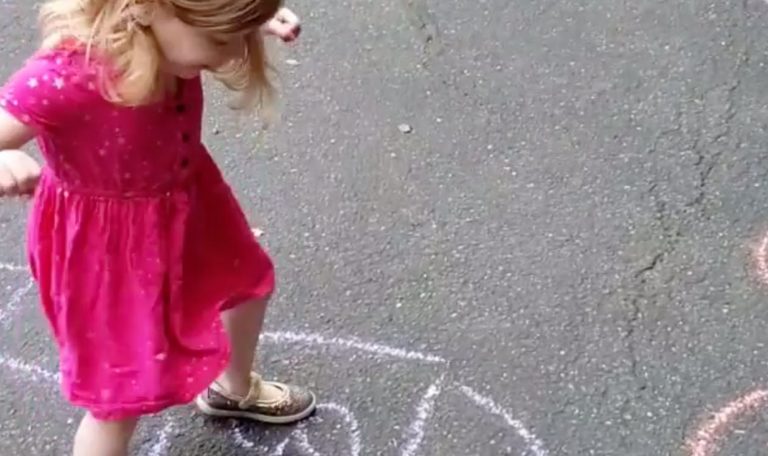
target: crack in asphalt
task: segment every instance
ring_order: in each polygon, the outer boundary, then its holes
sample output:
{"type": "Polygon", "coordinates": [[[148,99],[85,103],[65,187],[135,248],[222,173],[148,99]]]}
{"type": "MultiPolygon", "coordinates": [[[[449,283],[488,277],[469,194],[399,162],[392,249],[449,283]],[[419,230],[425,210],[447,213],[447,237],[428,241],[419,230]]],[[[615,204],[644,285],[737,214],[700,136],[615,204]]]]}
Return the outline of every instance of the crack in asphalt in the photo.
{"type": "Polygon", "coordinates": [[[436,17],[430,10],[426,0],[401,0],[406,16],[419,35],[422,45],[423,59],[422,64],[426,65],[429,59],[439,53],[441,49],[440,31],[436,17]]]}
{"type": "MultiPolygon", "coordinates": [[[[684,228],[687,224],[707,219],[708,188],[721,159],[729,148],[727,142],[732,136],[732,123],[738,112],[736,99],[741,83],[740,75],[743,67],[749,62],[747,37],[735,37],[736,30],[743,28],[743,13],[729,23],[725,47],[734,50],[735,62],[722,83],[703,91],[694,104],[700,108],[689,112],[682,107],[676,111],[670,126],[660,130],[653,139],[647,151],[649,157],[664,152],[671,154],[675,150],[661,150],[663,141],[672,140],[677,146],[688,143],[690,147],[681,149],[695,154],[693,195],[683,204],[676,207],[664,199],[665,189],[659,185],[664,174],[654,174],[646,192],[653,204],[658,231],[662,240],[660,245],[647,263],[636,269],[629,277],[621,293],[626,309],[623,328],[623,340],[629,365],[627,373],[637,387],[623,400],[618,417],[623,430],[627,431],[631,425],[633,402],[643,399],[648,390],[649,384],[643,374],[643,363],[638,351],[642,344],[652,341],[654,334],[649,330],[641,340],[640,333],[645,321],[645,307],[655,302],[669,286],[658,281],[662,278],[669,282],[676,276],[674,256],[680,243],[686,236],[684,228]]],[[[632,443],[621,437],[622,447],[629,448],[632,443]]]]}

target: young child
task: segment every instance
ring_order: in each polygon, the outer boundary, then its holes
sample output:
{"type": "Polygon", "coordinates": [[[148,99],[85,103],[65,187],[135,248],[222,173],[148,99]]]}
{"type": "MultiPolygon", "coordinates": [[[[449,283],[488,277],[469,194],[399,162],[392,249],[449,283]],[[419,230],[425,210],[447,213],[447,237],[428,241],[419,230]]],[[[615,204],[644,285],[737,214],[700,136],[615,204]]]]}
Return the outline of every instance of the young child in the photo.
{"type": "Polygon", "coordinates": [[[290,423],[307,417],[315,409],[315,395],[296,386],[264,381],[251,370],[267,302],[274,288],[273,265],[255,239],[241,209],[201,140],[203,97],[200,73],[211,71],[230,88],[243,94],[243,106],[264,106],[273,94],[261,35],[269,32],[289,42],[299,37],[299,20],[277,0],[49,0],[42,5],[43,46],[0,90],[0,197],[36,192],[29,222],[28,250],[32,273],[39,286],[42,304],[59,349],[63,391],[70,402],[88,411],[75,437],[74,456],[125,456],[139,417],[195,400],[202,413],[215,416],[244,418],[271,423],[290,423]],[[33,159],[17,149],[35,137],[46,161],[42,171],[33,159]]]}

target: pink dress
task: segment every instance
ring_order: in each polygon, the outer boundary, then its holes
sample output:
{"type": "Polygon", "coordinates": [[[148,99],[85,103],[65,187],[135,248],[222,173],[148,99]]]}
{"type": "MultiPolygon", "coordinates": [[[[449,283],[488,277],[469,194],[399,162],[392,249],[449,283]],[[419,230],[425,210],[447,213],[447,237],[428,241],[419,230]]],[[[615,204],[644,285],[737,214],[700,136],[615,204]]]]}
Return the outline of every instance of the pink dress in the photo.
{"type": "Polygon", "coordinates": [[[102,419],[117,419],[154,413],[175,405],[189,403],[219,375],[229,358],[228,342],[220,321],[220,311],[248,299],[268,297],[274,289],[273,264],[254,238],[245,216],[200,139],[203,99],[201,80],[184,81],[177,95],[155,104],[133,108],[112,105],[100,96],[93,71],[86,68],[80,50],[62,49],[37,53],[0,91],[0,105],[19,120],[35,128],[46,164],[29,219],[28,248],[32,272],[39,285],[42,304],[59,349],[63,391],[70,401],[102,419]]]}

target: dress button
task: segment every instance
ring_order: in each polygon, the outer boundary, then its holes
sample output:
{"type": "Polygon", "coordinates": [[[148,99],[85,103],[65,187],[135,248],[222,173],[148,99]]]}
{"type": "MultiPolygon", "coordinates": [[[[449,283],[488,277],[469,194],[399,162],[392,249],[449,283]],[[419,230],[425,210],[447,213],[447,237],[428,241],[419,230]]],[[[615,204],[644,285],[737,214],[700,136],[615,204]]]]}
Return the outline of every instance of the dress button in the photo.
{"type": "Polygon", "coordinates": [[[180,103],[176,105],[176,112],[179,113],[183,113],[186,111],[186,107],[184,104],[180,103]]]}
{"type": "Polygon", "coordinates": [[[182,158],[182,159],[180,162],[180,166],[183,168],[187,168],[189,165],[189,159],[185,157],[186,158],[182,158]]]}
{"type": "Polygon", "coordinates": [[[181,136],[181,138],[184,143],[188,143],[190,140],[190,135],[187,133],[182,133],[181,136]]]}

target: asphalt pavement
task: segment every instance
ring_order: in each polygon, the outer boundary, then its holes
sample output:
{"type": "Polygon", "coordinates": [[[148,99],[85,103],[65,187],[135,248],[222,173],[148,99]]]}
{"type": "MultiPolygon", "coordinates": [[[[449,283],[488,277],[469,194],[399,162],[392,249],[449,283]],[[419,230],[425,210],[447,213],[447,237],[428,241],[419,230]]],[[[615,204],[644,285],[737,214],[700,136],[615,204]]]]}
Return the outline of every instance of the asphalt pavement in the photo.
{"type": "MultiPolygon", "coordinates": [[[[312,386],[323,404],[316,417],[301,426],[272,428],[206,420],[187,407],[147,420],[137,440],[136,453],[145,456],[300,455],[304,456],[603,455],[649,456],[768,455],[768,330],[768,266],[763,238],[768,232],[768,6],[762,1],[501,1],[420,0],[311,2],[299,0],[289,5],[305,19],[301,43],[280,50],[276,57],[282,83],[282,121],[262,135],[253,120],[235,115],[226,108],[227,95],[211,83],[205,138],[278,266],[280,291],[269,314],[262,355],[265,374],[312,386]]],[[[0,313],[0,455],[67,455],[79,413],[60,399],[55,383],[55,354],[25,271],[10,267],[23,264],[24,202],[0,204],[0,301],[8,302],[0,313]]],[[[35,47],[33,2],[0,0],[0,76],[8,76],[35,47]]]]}

